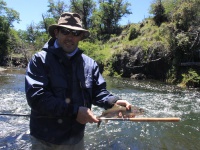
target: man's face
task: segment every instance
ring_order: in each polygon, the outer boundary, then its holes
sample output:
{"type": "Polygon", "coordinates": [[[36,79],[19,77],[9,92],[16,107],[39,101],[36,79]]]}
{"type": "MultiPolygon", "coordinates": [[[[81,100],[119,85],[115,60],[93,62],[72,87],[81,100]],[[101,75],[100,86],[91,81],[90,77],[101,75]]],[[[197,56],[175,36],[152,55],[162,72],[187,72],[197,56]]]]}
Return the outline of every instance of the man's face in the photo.
{"type": "Polygon", "coordinates": [[[70,53],[74,51],[78,46],[79,41],[82,39],[83,33],[80,31],[71,30],[66,28],[58,28],[60,29],[55,29],[54,32],[56,37],[58,41],[59,46],[63,48],[63,49],[66,53],[70,53]]]}

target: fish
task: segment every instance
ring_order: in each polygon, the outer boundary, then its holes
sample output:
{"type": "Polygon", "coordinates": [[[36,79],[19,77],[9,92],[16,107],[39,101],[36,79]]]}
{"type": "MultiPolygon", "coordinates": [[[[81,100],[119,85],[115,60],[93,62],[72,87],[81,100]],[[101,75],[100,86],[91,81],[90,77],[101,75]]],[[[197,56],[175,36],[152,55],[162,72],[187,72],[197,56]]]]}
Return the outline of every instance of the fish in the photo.
{"type": "Polygon", "coordinates": [[[103,112],[102,113],[99,117],[97,117],[99,120],[97,127],[99,127],[104,117],[105,118],[134,118],[136,116],[145,114],[144,113],[144,109],[134,106],[131,106],[131,109],[130,107],[128,111],[126,107],[115,104],[112,108],[108,109],[103,112]]]}

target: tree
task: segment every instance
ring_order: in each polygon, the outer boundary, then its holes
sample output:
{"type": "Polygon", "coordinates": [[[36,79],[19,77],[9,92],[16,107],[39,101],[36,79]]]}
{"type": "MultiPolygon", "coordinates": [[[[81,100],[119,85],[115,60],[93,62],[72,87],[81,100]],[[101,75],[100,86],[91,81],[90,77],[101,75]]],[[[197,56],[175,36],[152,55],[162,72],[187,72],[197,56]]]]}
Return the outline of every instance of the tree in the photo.
{"type": "Polygon", "coordinates": [[[9,26],[12,27],[13,27],[13,24],[11,24],[15,21],[17,21],[19,24],[20,18],[19,17],[19,13],[16,11],[10,8],[6,8],[5,11],[6,9],[7,18],[6,16],[9,26]]]}
{"type": "Polygon", "coordinates": [[[13,24],[11,24],[15,21],[19,22],[20,21],[19,14],[18,12],[11,8],[8,8],[6,2],[5,2],[2,0],[0,0],[0,13],[1,17],[3,17],[7,22],[9,27],[13,27],[13,24]]]}
{"type": "Polygon", "coordinates": [[[128,6],[130,6],[130,3],[126,2],[125,1],[125,4],[123,0],[99,0],[99,5],[100,3],[99,9],[93,14],[96,16],[93,16],[93,23],[95,23],[94,26],[99,26],[102,35],[103,34],[115,34],[117,33],[118,25],[119,22],[122,17],[128,14],[131,14],[130,9],[129,11],[128,6]],[[96,19],[97,17],[98,21],[96,19]],[[97,25],[98,24],[100,25],[97,25]]]}
{"type": "Polygon", "coordinates": [[[55,24],[56,24],[56,20],[55,19],[50,17],[49,14],[44,15],[46,14],[42,14],[42,16],[43,20],[39,22],[40,29],[43,30],[44,30],[45,33],[48,34],[48,29],[50,25],[55,24]]]}
{"type": "Polygon", "coordinates": [[[191,25],[199,25],[199,22],[196,20],[199,20],[199,2],[195,2],[195,0],[191,0],[188,2],[180,2],[178,6],[176,7],[172,16],[172,22],[174,22],[176,24],[177,28],[181,29],[182,30],[187,31],[191,25]]]}
{"type": "Polygon", "coordinates": [[[174,11],[180,0],[162,0],[162,4],[165,10],[165,15],[166,15],[168,19],[170,19],[174,11]]]}
{"type": "Polygon", "coordinates": [[[48,0],[49,5],[47,6],[49,7],[48,11],[52,16],[55,20],[58,20],[60,16],[63,12],[67,11],[68,6],[64,3],[64,1],[59,0],[56,2],[53,1],[55,0],[48,0]]]}
{"type": "Polygon", "coordinates": [[[154,16],[153,18],[156,24],[156,25],[160,26],[163,22],[167,21],[167,18],[165,14],[165,9],[163,5],[162,4],[161,0],[157,0],[155,4],[154,2],[152,5],[152,12],[154,16]]]}
{"type": "Polygon", "coordinates": [[[16,11],[10,8],[8,8],[6,2],[5,2],[2,0],[0,0],[0,64],[2,63],[5,56],[9,55],[9,54],[12,50],[12,49],[10,42],[15,39],[9,40],[11,38],[10,33],[10,27],[13,27],[13,22],[16,21],[20,21],[19,17],[19,13],[16,11]]]}
{"type": "MultiPolygon", "coordinates": [[[[22,31],[22,35],[25,39],[26,43],[27,43],[32,46],[33,49],[31,50],[37,50],[41,49],[46,42],[49,38],[48,33],[46,33],[46,30],[45,32],[41,25],[41,21],[39,24],[35,24],[33,21],[27,28],[26,32],[24,34],[22,31]]],[[[48,19],[50,20],[50,18],[48,18],[47,17],[46,21],[48,21],[48,19]]],[[[50,22],[46,22],[48,23],[50,22]]],[[[49,27],[49,24],[48,25],[49,27]]]]}
{"type": "Polygon", "coordinates": [[[75,12],[81,15],[82,20],[84,28],[88,29],[91,25],[91,17],[96,5],[94,1],[92,0],[70,0],[71,4],[71,11],[74,12],[75,12]]]}
{"type": "Polygon", "coordinates": [[[0,47],[0,64],[2,64],[4,56],[8,55],[8,42],[7,44],[8,40],[8,34],[7,34],[9,29],[8,26],[9,26],[7,22],[4,17],[1,17],[0,15],[0,44],[1,42],[0,47]]]}

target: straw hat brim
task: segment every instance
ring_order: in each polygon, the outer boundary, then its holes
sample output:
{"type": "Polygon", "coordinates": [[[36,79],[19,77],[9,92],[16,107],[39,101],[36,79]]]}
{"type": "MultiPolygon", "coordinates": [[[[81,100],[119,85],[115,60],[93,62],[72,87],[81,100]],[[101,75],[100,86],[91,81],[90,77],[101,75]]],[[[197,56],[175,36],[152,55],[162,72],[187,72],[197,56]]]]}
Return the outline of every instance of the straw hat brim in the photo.
{"type": "Polygon", "coordinates": [[[49,27],[49,33],[51,37],[55,38],[54,30],[59,27],[62,27],[70,29],[75,30],[83,31],[83,39],[82,40],[89,37],[90,33],[89,31],[80,27],[77,27],[69,25],[62,25],[54,24],[50,26],[49,27]]]}

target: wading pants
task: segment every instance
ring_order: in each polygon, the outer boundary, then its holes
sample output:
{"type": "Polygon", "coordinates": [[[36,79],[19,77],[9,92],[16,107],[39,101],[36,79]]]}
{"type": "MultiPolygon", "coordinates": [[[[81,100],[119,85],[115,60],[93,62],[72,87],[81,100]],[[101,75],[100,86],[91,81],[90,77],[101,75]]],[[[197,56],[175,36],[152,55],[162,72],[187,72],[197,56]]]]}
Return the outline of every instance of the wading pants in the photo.
{"type": "Polygon", "coordinates": [[[78,143],[74,145],[57,145],[46,142],[38,139],[32,136],[31,135],[31,140],[32,146],[31,150],[84,150],[84,138],[78,143]]]}

